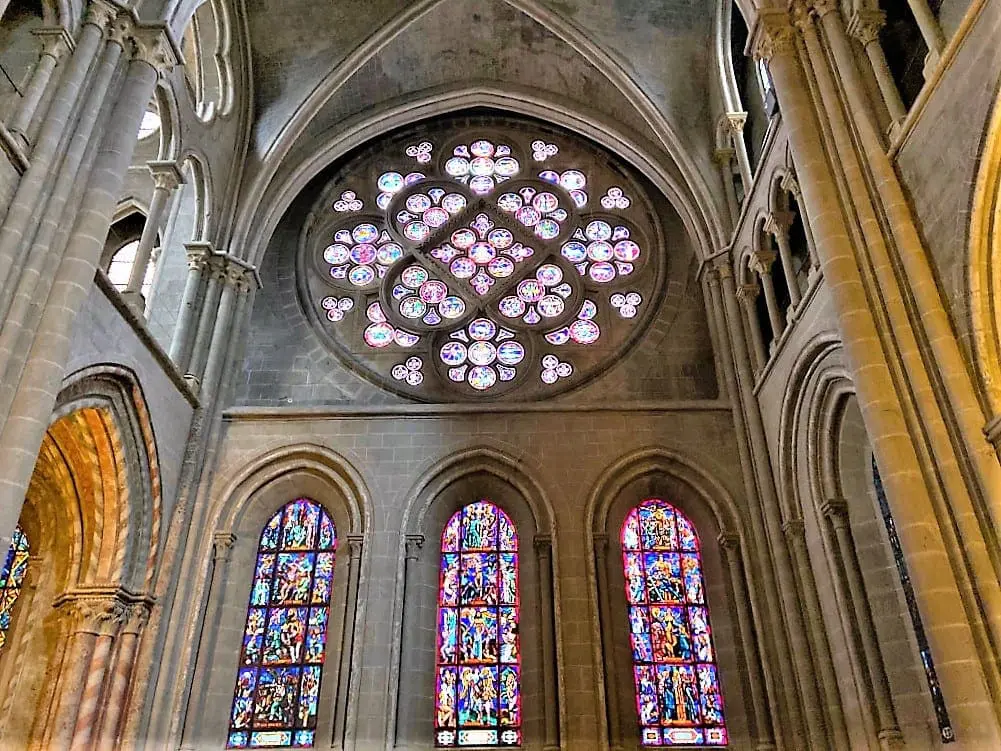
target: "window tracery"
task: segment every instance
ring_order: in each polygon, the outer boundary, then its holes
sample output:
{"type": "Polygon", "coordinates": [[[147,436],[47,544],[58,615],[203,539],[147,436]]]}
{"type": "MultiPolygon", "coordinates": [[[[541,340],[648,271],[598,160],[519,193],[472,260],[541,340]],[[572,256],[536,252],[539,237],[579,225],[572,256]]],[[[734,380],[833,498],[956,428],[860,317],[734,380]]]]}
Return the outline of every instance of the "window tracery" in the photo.
{"type": "Polygon", "coordinates": [[[642,744],[646,746],[705,745],[726,745],[728,739],[723,714],[723,704],[706,600],[699,540],[691,521],[669,503],[657,498],[644,500],[630,511],[622,525],[621,538],[637,708],[642,744]]]}
{"type": "Polygon", "coordinates": [[[0,649],[6,645],[14,607],[19,597],[27,570],[29,558],[29,546],[28,539],[19,526],[14,529],[12,536],[12,542],[6,556],[0,578],[0,649]]]}
{"type": "Polygon", "coordinates": [[[268,747],[313,747],[321,678],[325,652],[337,538],[333,521],[320,504],[302,497],[287,504],[272,516],[261,534],[247,614],[229,728],[227,748],[268,747]]]}
{"type": "Polygon", "coordinates": [[[661,281],[660,234],[650,200],[639,183],[605,154],[584,141],[513,121],[499,131],[494,121],[463,120],[461,127],[444,124],[435,134],[424,128],[415,136],[402,135],[352,161],[322,192],[300,249],[300,270],[306,305],[322,334],[352,368],[394,390],[422,399],[498,397],[513,392],[532,398],[575,386],[614,361],[644,328],[661,281]],[[552,357],[565,364],[558,379],[553,377],[552,357]]]}
{"type": "Polygon", "coordinates": [[[483,500],[466,505],[450,518],[442,534],[436,645],[435,744],[439,747],[484,746],[517,746],[521,744],[521,678],[518,535],[508,515],[490,501],[483,500]]]}

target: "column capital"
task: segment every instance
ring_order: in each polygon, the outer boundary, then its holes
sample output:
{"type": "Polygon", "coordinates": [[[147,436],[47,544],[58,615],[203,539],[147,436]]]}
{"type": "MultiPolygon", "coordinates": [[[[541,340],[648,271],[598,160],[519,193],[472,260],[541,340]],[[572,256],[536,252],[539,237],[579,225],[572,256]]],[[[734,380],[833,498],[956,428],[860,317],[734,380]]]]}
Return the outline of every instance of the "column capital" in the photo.
{"type": "Polygon", "coordinates": [[[878,41],[878,36],[880,31],[886,23],[886,13],[877,9],[863,9],[853,11],[847,30],[850,35],[855,38],[866,48],[871,42],[878,41]]]}
{"type": "Polygon", "coordinates": [[[733,533],[721,532],[717,535],[717,542],[721,549],[725,551],[729,555],[740,551],[740,540],[739,535],[733,533]]]}
{"type": "Polygon", "coordinates": [[[88,4],[84,16],[83,23],[96,26],[103,30],[108,29],[114,19],[119,15],[121,8],[117,5],[107,0],[91,0],[88,4]]]}
{"type": "Polygon", "coordinates": [[[75,45],[75,41],[65,28],[58,26],[51,27],[43,27],[33,30],[32,34],[40,38],[43,44],[42,55],[49,55],[58,61],[63,56],[74,49],[75,45]]]}
{"type": "Polygon", "coordinates": [[[722,281],[724,279],[729,279],[733,277],[733,270],[730,252],[722,252],[716,254],[711,260],[712,267],[717,273],[722,281]]]}
{"type": "Polygon", "coordinates": [[[170,192],[177,188],[180,184],[185,184],[186,180],[177,162],[170,160],[163,161],[159,160],[156,160],[146,163],[154,182],[154,188],[160,188],[170,192]]]}
{"type": "Polygon", "coordinates": [[[793,0],[790,5],[790,13],[793,25],[802,33],[808,30],[813,22],[814,11],[809,0],[793,0]]]}
{"type": "Polygon", "coordinates": [[[996,449],[1001,449],[1001,414],[995,416],[984,426],[983,431],[986,438],[996,449]]]}
{"type": "Polygon", "coordinates": [[[533,544],[537,555],[548,557],[551,553],[552,539],[550,535],[536,535],[533,539],[533,544]]]}
{"type": "Polygon", "coordinates": [[[96,635],[112,636],[116,633],[127,617],[127,605],[114,593],[69,593],[58,599],[54,606],[64,610],[73,623],[72,629],[74,633],[90,633],[96,635]]]}
{"type": "Polygon", "coordinates": [[[753,302],[761,292],[761,288],[759,284],[755,282],[749,282],[737,286],[736,293],[737,299],[745,303],[749,302],[753,302]]]}
{"type": "Polygon", "coordinates": [[[184,60],[181,51],[168,26],[163,21],[153,23],[139,23],[135,25],[131,38],[134,48],[133,59],[142,61],[147,63],[156,70],[158,76],[162,76],[184,60]]]}
{"type": "Polygon", "coordinates": [[[150,605],[146,603],[135,603],[127,606],[121,631],[128,634],[138,635],[144,628],[150,616],[150,605]]]}
{"type": "Polygon", "coordinates": [[[800,186],[796,177],[792,172],[785,174],[780,181],[780,185],[783,189],[792,194],[797,201],[800,201],[802,196],[800,186]]]}
{"type": "Polygon", "coordinates": [[[598,533],[593,536],[593,542],[596,555],[604,555],[607,553],[609,538],[607,534],[603,533],[598,533]]]}
{"type": "Polygon", "coordinates": [[[416,560],[420,558],[421,553],[425,540],[424,535],[418,534],[408,534],[405,538],[405,558],[408,560],[416,560]]]}
{"type": "Polygon", "coordinates": [[[791,211],[781,211],[770,212],[767,216],[764,227],[765,231],[777,238],[788,236],[789,231],[793,223],[795,216],[791,211]]]}
{"type": "Polygon", "coordinates": [[[821,18],[832,12],[840,10],[840,0],[806,0],[811,9],[821,18]]]}
{"type": "Polygon", "coordinates": [[[204,269],[208,264],[213,253],[213,247],[211,243],[200,241],[189,242],[184,244],[189,269],[204,269]]]}
{"type": "Polygon", "coordinates": [[[224,562],[228,560],[232,549],[237,539],[236,535],[228,532],[217,532],[213,534],[213,554],[215,562],[224,562]]]}
{"type": "Polygon", "coordinates": [[[725,115],[727,123],[731,131],[735,136],[739,136],[743,130],[748,116],[748,112],[727,112],[725,115]]]}
{"type": "Polygon", "coordinates": [[[788,541],[793,544],[798,544],[805,541],[805,522],[800,518],[786,520],[782,524],[782,531],[788,541]]]}
{"type": "Polygon", "coordinates": [[[769,60],[776,55],[792,54],[795,50],[795,30],[788,12],[778,9],[763,8],[758,11],[758,15],[748,41],[747,49],[755,59],[769,60]]]}
{"type": "Polygon", "coordinates": [[[820,509],[822,514],[836,524],[846,522],[848,518],[848,506],[845,498],[836,497],[832,497],[827,499],[821,504],[820,509]]]}
{"type": "Polygon", "coordinates": [[[364,541],[364,535],[360,534],[346,534],[346,539],[349,549],[349,557],[353,560],[359,560],[363,551],[364,541]]]}
{"type": "Polygon", "coordinates": [[[716,148],[713,152],[713,158],[716,163],[725,166],[729,166],[736,155],[735,149],[727,147],[729,148],[716,148]]]}
{"type": "Polygon", "coordinates": [[[771,267],[777,257],[777,253],[772,250],[764,250],[760,249],[751,252],[750,256],[749,267],[753,270],[762,275],[766,275],[771,273],[771,267]]]}

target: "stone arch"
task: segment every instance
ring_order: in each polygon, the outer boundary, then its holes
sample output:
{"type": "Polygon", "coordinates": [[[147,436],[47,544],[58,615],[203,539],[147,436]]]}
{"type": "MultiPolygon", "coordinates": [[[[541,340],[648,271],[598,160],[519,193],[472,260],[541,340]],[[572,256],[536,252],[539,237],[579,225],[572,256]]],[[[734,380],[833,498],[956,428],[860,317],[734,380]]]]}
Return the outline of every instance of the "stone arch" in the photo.
{"type": "Polygon", "coordinates": [[[182,217],[186,220],[185,227],[190,226],[189,232],[181,232],[177,240],[181,242],[208,242],[214,230],[213,221],[214,195],[211,171],[207,160],[201,152],[192,148],[186,148],[180,160],[181,169],[186,181],[178,190],[174,212],[175,228],[182,217]]]}
{"type": "Polygon", "coordinates": [[[911,626],[906,621],[907,608],[874,492],[873,455],[838,336],[832,333],[815,336],[797,359],[787,384],[780,421],[779,493],[784,529],[797,529],[802,537],[801,553],[790,536],[794,562],[800,565],[799,596],[806,610],[815,610],[824,631],[810,634],[816,674],[830,695],[836,695],[851,745],[876,744],[881,738],[904,738],[908,746],[925,747],[934,719],[911,626]]]}
{"type": "Polygon", "coordinates": [[[153,582],[159,567],[161,492],[156,443],[142,391],[134,374],[119,365],[96,365],[77,372],[66,378],[42,444],[21,515],[32,549],[35,566],[31,603],[32,627],[15,635],[18,651],[31,654],[33,658],[11,669],[3,668],[11,700],[4,704],[0,721],[7,744],[33,743],[58,747],[85,739],[113,745],[122,731],[122,719],[131,703],[138,700],[130,680],[136,669],[136,648],[153,604],[153,582]],[[115,658],[121,680],[105,683],[103,678],[115,658]],[[87,701],[81,702],[82,683],[97,686],[87,701]],[[107,638],[107,647],[98,649],[95,641],[107,638]],[[101,706],[110,707],[98,723],[101,706]]]}
{"type": "Polygon", "coordinates": [[[260,536],[266,522],[288,502],[304,496],[322,505],[333,519],[338,540],[336,551],[325,666],[321,683],[317,737],[343,738],[352,731],[345,723],[356,677],[352,669],[359,659],[361,625],[364,621],[363,597],[359,596],[359,581],[366,564],[365,537],[371,515],[370,496],[362,477],[348,461],[331,450],[312,444],[296,444],[267,452],[251,461],[223,488],[204,528],[212,531],[197,541],[192,562],[204,584],[192,593],[203,616],[190,620],[186,637],[195,658],[190,692],[183,699],[182,743],[194,747],[225,745],[245,618],[260,536]]]}
{"type": "Polygon", "coordinates": [[[157,157],[157,161],[169,161],[175,159],[180,149],[181,144],[180,123],[176,98],[172,87],[164,80],[159,80],[155,88],[153,97],[160,119],[159,145],[157,157]]]}
{"type": "Polygon", "coordinates": [[[756,727],[752,714],[751,686],[744,676],[761,674],[757,643],[743,643],[737,626],[742,618],[750,623],[754,596],[744,522],[731,494],[711,473],[680,452],[660,447],[641,448],[619,458],[603,471],[589,493],[585,509],[586,542],[594,555],[587,555],[590,604],[595,633],[592,639],[601,706],[597,708],[604,736],[602,747],[640,749],[637,724],[632,677],[619,533],[627,512],[646,497],[662,497],[689,517],[700,535],[707,593],[724,693],[725,717],[732,744],[748,743],[752,735],[762,739],[772,733],[768,727],[756,727]]]}
{"type": "Polygon", "coordinates": [[[487,498],[511,516],[519,536],[521,610],[523,749],[539,750],[551,747],[565,721],[561,713],[558,648],[556,644],[555,571],[553,509],[541,486],[518,460],[494,448],[481,446],[457,452],[433,464],[423,473],[406,497],[410,500],[403,516],[398,573],[402,585],[398,587],[391,668],[390,735],[393,743],[410,750],[434,747],[432,722],[434,705],[435,625],[441,533],[453,513],[470,502],[487,498]]]}
{"type": "Polygon", "coordinates": [[[983,144],[975,189],[973,194],[968,253],[969,317],[974,350],[974,358],[980,395],[990,418],[985,432],[1001,452],[1001,97],[995,103],[983,144]]]}
{"type": "Polygon", "coordinates": [[[232,36],[230,14],[227,3],[216,0],[201,0],[192,6],[181,37],[184,53],[183,77],[193,111],[201,122],[210,123],[218,116],[227,116],[231,111],[234,97],[233,88],[233,73],[231,57],[232,36]]]}

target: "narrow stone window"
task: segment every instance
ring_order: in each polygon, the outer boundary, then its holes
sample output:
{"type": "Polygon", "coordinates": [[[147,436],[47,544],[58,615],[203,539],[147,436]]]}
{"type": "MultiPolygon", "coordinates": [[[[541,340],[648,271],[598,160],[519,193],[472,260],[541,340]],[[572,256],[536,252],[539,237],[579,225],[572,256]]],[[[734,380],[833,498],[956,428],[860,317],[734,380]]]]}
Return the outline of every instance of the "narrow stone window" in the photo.
{"type": "Polygon", "coordinates": [[[486,746],[518,746],[521,742],[521,679],[518,537],[514,526],[507,514],[490,501],[482,500],[465,506],[451,517],[442,534],[437,626],[435,710],[435,742],[437,747],[486,746]]]}
{"type": "Polygon", "coordinates": [[[875,492],[881,516],[886,529],[896,567],[929,689],[942,743],[948,743],[956,740],[938,678],[935,666],[910,578],[906,562],[886,496],[877,465],[873,456],[872,465],[875,492]]]}
{"type": "Polygon", "coordinates": [[[636,703],[642,745],[654,747],[684,745],[726,745],[728,738],[724,720],[722,698],[706,600],[699,539],[691,522],[672,505],[658,498],[643,500],[627,516],[620,531],[632,651],[636,703]]]}
{"type": "Polygon", "coordinates": [[[302,497],[285,505],[267,522],[260,539],[234,695],[227,748],[289,747],[306,748],[314,746],[320,685],[325,652],[336,543],[335,524],[324,509],[313,501],[302,497]]]}
{"type": "Polygon", "coordinates": [[[0,577],[0,649],[6,645],[8,638],[8,630],[12,620],[13,610],[18,599],[27,570],[29,555],[29,544],[26,536],[18,525],[13,532],[11,546],[7,554],[0,577]]]}

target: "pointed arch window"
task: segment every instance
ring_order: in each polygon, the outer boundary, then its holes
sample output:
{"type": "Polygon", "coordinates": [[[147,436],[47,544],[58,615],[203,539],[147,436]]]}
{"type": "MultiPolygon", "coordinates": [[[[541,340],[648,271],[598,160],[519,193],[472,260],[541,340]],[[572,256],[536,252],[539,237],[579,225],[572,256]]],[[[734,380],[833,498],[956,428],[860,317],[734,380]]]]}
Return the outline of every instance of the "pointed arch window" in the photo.
{"type": "Polygon", "coordinates": [[[336,541],[335,525],[325,509],[313,501],[302,497],[285,505],[268,521],[260,537],[230,721],[227,748],[264,747],[313,747],[321,676],[324,661],[336,541]]]}
{"type": "Polygon", "coordinates": [[[466,505],[452,516],[442,532],[437,627],[435,714],[435,742],[437,747],[485,746],[517,746],[522,742],[520,670],[518,533],[507,514],[490,501],[483,500],[466,505]]]}
{"type": "Polygon", "coordinates": [[[12,534],[12,543],[7,554],[0,577],[0,648],[6,645],[8,630],[11,623],[14,607],[20,594],[27,570],[29,557],[29,544],[26,536],[18,525],[12,534]]]}
{"type": "Polygon", "coordinates": [[[689,519],[672,505],[654,497],[641,502],[629,512],[622,526],[621,539],[632,652],[636,701],[642,744],[648,746],[701,745],[726,745],[727,739],[714,645],[711,634],[698,535],[689,519]]]}

